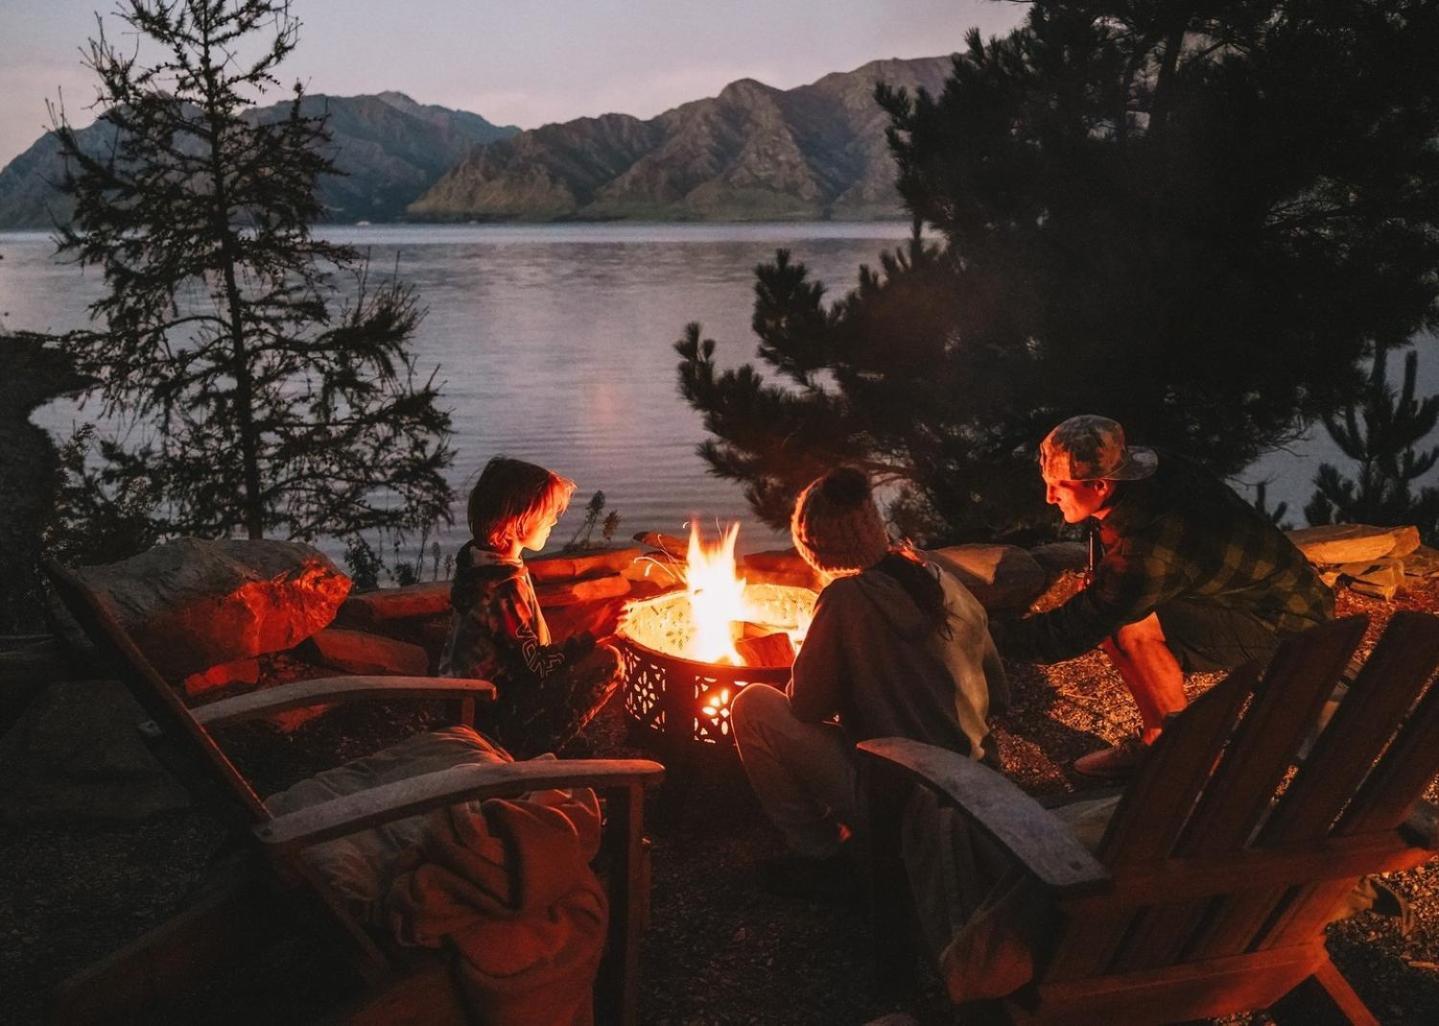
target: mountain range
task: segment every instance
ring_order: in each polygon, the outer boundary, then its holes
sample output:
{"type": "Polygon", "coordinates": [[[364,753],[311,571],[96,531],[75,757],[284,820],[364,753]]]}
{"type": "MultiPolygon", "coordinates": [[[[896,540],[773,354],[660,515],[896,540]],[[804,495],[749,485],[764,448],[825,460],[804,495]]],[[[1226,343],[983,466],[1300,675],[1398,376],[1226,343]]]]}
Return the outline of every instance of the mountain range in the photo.
{"type": "MultiPolygon", "coordinates": [[[[902,214],[884,131],[888,119],[872,98],[875,82],[938,93],[951,66],[949,57],[874,61],[852,71],[830,74],[808,85],[782,91],[749,78],[733,82],[714,97],[689,102],[645,121],[622,113],[579,119],[526,131],[493,124],[477,114],[418,103],[397,91],[354,97],[308,96],[306,113],[328,112],[336,165],[346,174],[322,178],[319,188],[331,222],[439,220],[451,221],[875,219],[902,214]]],[[[0,171],[0,229],[45,228],[69,216],[68,204],[53,187],[61,172],[58,142],[49,132],[0,171]]],[[[101,153],[113,140],[113,128],[102,119],[77,133],[86,149],[101,153]]],[[[282,116],[286,104],[252,110],[257,120],[282,116]]]]}
{"type": "MultiPolygon", "coordinates": [[[[417,103],[401,92],[385,92],[374,95],[342,97],[317,94],[304,97],[301,110],[309,116],[327,112],[334,162],[343,175],[322,177],[317,187],[331,222],[403,220],[406,207],[473,147],[505,138],[519,131],[515,126],[496,126],[477,114],[417,103]]],[[[50,131],[0,171],[0,229],[48,228],[69,218],[73,205],[53,186],[63,175],[59,141],[50,131]]],[[[101,154],[110,147],[116,129],[103,118],[76,132],[78,142],[88,153],[101,154]]],[[[284,117],[290,108],[287,102],[247,111],[248,118],[263,121],[284,117]]]]}
{"type": "Polygon", "coordinates": [[[902,210],[893,186],[894,168],[884,135],[887,117],[872,98],[876,81],[938,93],[951,66],[949,57],[873,61],[851,72],[830,74],[808,85],[782,91],[748,78],[729,84],[718,96],[687,103],[645,121],[619,113],[544,126],[474,150],[407,208],[412,219],[475,220],[635,219],[658,220],[858,219],[896,217],[902,210]]]}

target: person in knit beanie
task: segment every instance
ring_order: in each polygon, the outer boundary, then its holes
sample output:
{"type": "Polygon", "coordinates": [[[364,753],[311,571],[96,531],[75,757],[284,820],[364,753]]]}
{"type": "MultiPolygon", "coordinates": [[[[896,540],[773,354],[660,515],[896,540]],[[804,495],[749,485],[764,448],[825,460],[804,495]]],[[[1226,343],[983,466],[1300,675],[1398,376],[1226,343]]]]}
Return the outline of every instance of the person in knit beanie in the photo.
{"type": "Polygon", "coordinates": [[[880,562],[890,552],[890,541],[881,515],[873,498],[868,478],[862,471],[851,467],[841,467],[811,483],[798,495],[791,520],[791,535],[797,551],[815,571],[831,576],[840,576],[857,573],[880,562]]]}
{"type": "Polygon", "coordinates": [[[785,691],[762,684],[747,685],[732,701],[731,721],[742,764],[766,814],[783,833],[791,854],[763,865],[761,882],[770,891],[832,897],[853,893],[855,877],[849,853],[853,836],[860,830],[855,743],[875,737],[902,736],[935,744],[980,759],[994,760],[995,752],[986,722],[992,700],[1008,697],[1004,674],[988,632],[985,611],[959,580],[915,551],[892,545],[866,475],[854,467],[840,467],[812,482],[797,498],[791,521],[791,537],[798,552],[826,581],[785,691]]]}

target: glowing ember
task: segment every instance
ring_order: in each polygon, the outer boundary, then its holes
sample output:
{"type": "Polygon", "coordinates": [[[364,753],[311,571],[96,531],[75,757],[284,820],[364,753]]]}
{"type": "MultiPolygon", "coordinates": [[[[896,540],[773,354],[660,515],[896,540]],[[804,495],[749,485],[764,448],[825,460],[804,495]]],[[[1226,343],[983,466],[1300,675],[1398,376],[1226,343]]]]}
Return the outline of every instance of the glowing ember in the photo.
{"type": "Polygon", "coordinates": [[[735,647],[735,639],[746,629],[786,633],[797,648],[812,618],[815,593],[809,589],[769,584],[748,585],[738,574],[735,556],[738,523],[723,530],[718,542],[704,543],[696,526],[692,525],[684,574],[685,591],[633,604],[623,630],[628,637],[659,652],[705,663],[745,664],[735,647]]]}

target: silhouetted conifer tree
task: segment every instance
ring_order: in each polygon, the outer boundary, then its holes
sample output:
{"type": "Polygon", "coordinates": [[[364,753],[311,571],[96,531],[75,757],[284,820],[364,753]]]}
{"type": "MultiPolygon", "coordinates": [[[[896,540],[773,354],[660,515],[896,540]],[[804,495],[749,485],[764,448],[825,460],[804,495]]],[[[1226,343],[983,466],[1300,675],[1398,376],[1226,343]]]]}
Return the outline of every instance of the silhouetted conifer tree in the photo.
{"type": "Polygon", "coordinates": [[[60,230],[60,251],[103,270],[106,292],[90,309],[98,328],[69,338],[81,370],[99,379],[104,413],[134,421],[148,437],[136,447],[105,442],[105,480],[118,485],[141,481],[161,500],[166,529],[203,534],[343,535],[372,528],[404,528],[448,517],[449,415],[438,407],[434,374],[419,377],[407,346],[422,313],[410,288],[395,281],[373,283],[355,251],[313,238],[309,225],[321,214],[315,180],[334,171],[323,118],[303,116],[298,83],[286,116],[261,124],[245,110],[277,82],[277,67],[296,45],[298,24],[281,0],[125,0],[118,13],[140,40],[117,49],[101,30],[89,46],[87,64],[99,76],[99,107],[117,130],[114,150],[97,158],[84,153],[61,109],[52,113],[68,167],[64,188],[76,201],[74,223],[60,230]],[[343,301],[334,275],[354,275],[354,290],[343,301]]]}
{"type": "Polygon", "coordinates": [[[1080,411],[1117,417],[1137,442],[1189,452],[1227,476],[1300,433],[1312,418],[1356,396],[1363,383],[1356,365],[1378,338],[1405,338],[1434,319],[1439,255],[1439,11],[1421,0],[1176,3],[1035,1],[1023,28],[988,43],[972,32],[940,96],[879,88],[905,205],[930,234],[860,272],[859,287],[834,303],[788,252],[757,269],[754,326],[767,376],[751,363],[721,373],[698,324],[680,340],[680,387],[713,436],[701,450],[716,474],[742,481],[761,516],[783,525],[796,488],[838,461],[854,462],[893,482],[906,527],[930,539],[1020,535],[1053,529],[1033,463],[1036,443],[1054,423],[1080,411]]]}
{"type": "Polygon", "coordinates": [[[1439,521],[1439,487],[1422,487],[1416,495],[1413,485],[1439,462],[1439,447],[1417,452],[1415,445],[1431,435],[1439,419],[1439,395],[1419,400],[1415,397],[1418,354],[1411,351],[1406,355],[1403,382],[1397,393],[1387,382],[1388,348],[1380,345],[1373,360],[1369,382],[1361,401],[1344,409],[1342,416],[1326,415],[1323,419],[1328,435],[1356,465],[1354,478],[1344,477],[1336,466],[1323,462],[1314,480],[1316,491],[1304,510],[1310,524],[1359,523],[1382,525],[1415,524],[1427,542],[1434,539],[1439,521]]]}

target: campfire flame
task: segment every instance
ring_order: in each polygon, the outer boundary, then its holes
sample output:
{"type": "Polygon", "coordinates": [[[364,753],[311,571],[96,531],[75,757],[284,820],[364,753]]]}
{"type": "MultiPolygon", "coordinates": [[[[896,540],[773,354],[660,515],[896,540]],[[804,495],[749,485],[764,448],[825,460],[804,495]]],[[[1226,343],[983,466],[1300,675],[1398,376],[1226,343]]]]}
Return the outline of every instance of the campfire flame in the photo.
{"type": "Polygon", "coordinates": [[[683,653],[684,657],[704,662],[742,665],[744,661],[734,645],[741,624],[747,623],[769,625],[776,631],[787,633],[795,649],[802,642],[812,616],[812,603],[790,611],[786,622],[775,622],[778,611],[771,595],[768,601],[760,600],[738,572],[735,552],[739,523],[734,523],[723,529],[717,542],[707,542],[702,538],[697,524],[692,521],[684,575],[692,630],[683,653]]]}
{"type": "Polygon", "coordinates": [[[746,581],[738,576],[734,552],[739,526],[737,522],[724,529],[718,542],[707,545],[701,538],[697,524],[692,523],[687,555],[685,579],[694,630],[686,656],[702,661],[740,663],[740,658],[733,644],[732,622],[749,620],[753,611],[745,596],[746,581]]]}

